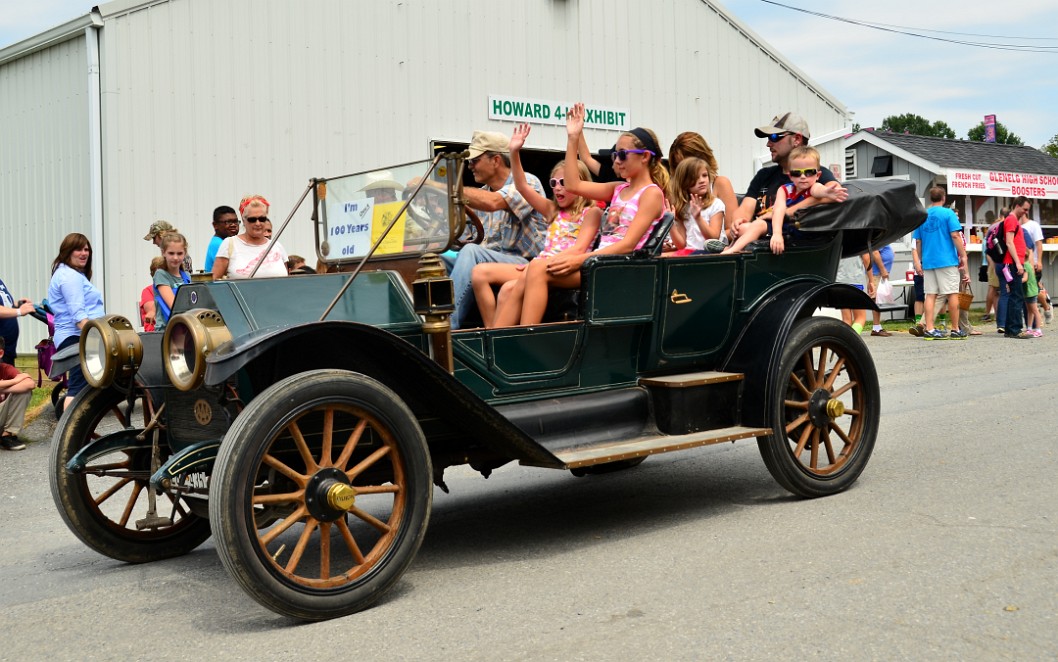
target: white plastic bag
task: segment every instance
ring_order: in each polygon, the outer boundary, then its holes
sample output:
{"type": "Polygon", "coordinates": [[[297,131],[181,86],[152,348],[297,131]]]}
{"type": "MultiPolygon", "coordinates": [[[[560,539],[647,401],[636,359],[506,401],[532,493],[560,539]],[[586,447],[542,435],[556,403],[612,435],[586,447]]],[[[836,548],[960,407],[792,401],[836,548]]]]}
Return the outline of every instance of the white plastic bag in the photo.
{"type": "Polygon", "coordinates": [[[876,303],[881,304],[890,304],[894,302],[893,288],[888,279],[883,278],[878,285],[876,291],[876,303]]]}

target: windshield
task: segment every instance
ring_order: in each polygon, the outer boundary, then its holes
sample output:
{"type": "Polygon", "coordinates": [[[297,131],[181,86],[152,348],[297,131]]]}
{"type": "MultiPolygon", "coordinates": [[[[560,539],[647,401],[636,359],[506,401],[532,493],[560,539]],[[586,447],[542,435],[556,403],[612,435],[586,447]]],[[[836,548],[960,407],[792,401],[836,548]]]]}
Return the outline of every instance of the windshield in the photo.
{"type": "Polygon", "coordinates": [[[447,160],[423,161],[324,180],[317,187],[321,220],[317,234],[319,256],[327,263],[345,262],[364,257],[389,225],[394,225],[373,255],[390,258],[404,254],[420,254],[426,252],[441,252],[448,246],[450,239],[449,209],[447,195],[447,160]],[[417,183],[424,178],[430,181],[415,194],[417,183]],[[406,211],[400,213],[407,201],[406,211]]]}

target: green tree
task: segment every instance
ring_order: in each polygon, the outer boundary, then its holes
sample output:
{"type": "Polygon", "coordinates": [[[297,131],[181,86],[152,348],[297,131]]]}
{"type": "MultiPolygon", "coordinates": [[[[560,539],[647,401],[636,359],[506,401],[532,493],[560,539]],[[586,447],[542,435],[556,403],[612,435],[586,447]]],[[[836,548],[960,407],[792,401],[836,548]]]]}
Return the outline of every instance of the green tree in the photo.
{"type": "Polygon", "coordinates": [[[1058,158],[1058,134],[1056,134],[1049,142],[1041,147],[1040,150],[1049,155],[1055,158],[1058,158]]]}
{"type": "Polygon", "coordinates": [[[941,121],[931,122],[927,119],[917,114],[908,113],[902,115],[885,117],[880,129],[896,133],[907,133],[915,135],[953,139],[957,137],[954,131],[947,123],[941,121]]]}
{"type": "MultiPolygon", "coordinates": [[[[996,121],[996,143],[1000,144],[1023,145],[1024,143],[1020,137],[1012,133],[1001,123],[996,121]]],[[[984,122],[983,121],[976,126],[970,129],[967,134],[967,138],[972,141],[984,142],[985,132],[984,122]]]]}

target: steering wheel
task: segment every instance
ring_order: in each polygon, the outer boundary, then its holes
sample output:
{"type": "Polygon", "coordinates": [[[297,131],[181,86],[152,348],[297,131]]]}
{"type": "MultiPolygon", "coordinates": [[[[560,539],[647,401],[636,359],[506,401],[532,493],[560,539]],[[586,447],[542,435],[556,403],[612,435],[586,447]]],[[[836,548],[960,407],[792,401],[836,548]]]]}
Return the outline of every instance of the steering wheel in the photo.
{"type": "Polygon", "coordinates": [[[484,230],[480,219],[469,207],[463,206],[467,217],[467,222],[466,227],[461,236],[456,238],[455,245],[461,248],[467,244],[481,244],[484,238],[484,230]]]}

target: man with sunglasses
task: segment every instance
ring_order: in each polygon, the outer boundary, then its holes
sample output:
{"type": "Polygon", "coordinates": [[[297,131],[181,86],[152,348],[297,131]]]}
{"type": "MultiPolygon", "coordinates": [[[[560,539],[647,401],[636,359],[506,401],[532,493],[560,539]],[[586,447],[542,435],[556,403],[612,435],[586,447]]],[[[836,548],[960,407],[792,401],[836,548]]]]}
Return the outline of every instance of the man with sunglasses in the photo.
{"type": "MultiPolygon", "coordinates": [[[[481,245],[467,244],[454,255],[442,255],[453,281],[455,300],[455,311],[452,317],[452,329],[465,328],[473,323],[476,312],[476,304],[472,289],[471,273],[475,264],[492,262],[524,264],[541,252],[547,231],[547,220],[528,203],[516,189],[510,167],[509,139],[503,133],[475,131],[469,147],[468,166],[475,180],[482,188],[464,188],[466,205],[475,211],[482,223],[484,235],[481,245]]],[[[544,196],[542,184],[535,175],[526,172],[526,180],[535,191],[544,196]]]]}
{"type": "Polygon", "coordinates": [[[204,266],[205,271],[211,272],[214,260],[221,243],[225,238],[237,235],[239,230],[239,222],[238,217],[234,209],[228,206],[218,206],[213,213],[213,223],[214,235],[211,239],[207,249],[204,266]]]}
{"type": "MultiPolygon", "coordinates": [[[[732,224],[736,231],[743,222],[752,220],[772,207],[779,187],[789,182],[787,173],[789,154],[795,147],[807,145],[810,138],[809,124],[801,117],[791,111],[773,118],[770,124],[754,129],[756,137],[765,138],[774,165],[761,168],[753,178],[745,195],[733,216],[732,224]]],[[[847,197],[847,190],[839,186],[826,189],[825,197],[805,200],[801,207],[817,204],[844,201],[847,197]]],[[[822,167],[818,183],[825,184],[838,181],[829,169],[822,167]]]]}

